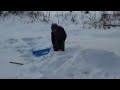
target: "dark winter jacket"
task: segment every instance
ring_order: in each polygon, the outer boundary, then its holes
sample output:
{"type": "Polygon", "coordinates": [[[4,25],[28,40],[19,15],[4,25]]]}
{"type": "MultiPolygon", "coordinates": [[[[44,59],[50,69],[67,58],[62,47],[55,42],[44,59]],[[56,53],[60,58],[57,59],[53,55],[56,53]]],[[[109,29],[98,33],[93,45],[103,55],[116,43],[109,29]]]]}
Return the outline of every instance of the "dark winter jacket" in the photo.
{"type": "Polygon", "coordinates": [[[65,41],[67,37],[67,35],[63,27],[59,26],[54,27],[54,26],[50,28],[52,29],[51,36],[52,42],[54,45],[56,41],[65,41]]]}

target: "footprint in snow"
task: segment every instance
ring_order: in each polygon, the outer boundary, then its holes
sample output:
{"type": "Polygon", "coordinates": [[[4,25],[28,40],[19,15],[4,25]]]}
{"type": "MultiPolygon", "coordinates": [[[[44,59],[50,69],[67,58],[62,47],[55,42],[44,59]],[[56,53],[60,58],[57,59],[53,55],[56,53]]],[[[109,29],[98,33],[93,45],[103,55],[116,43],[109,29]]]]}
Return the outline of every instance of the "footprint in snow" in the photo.
{"type": "Polygon", "coordinates": [[[10,38],[12,39],[8,39],[6,42],[10,43],[8,44],[13,44],[18,42],[18,39],[16,39],[10,38]]]}
{"type": "Polygon", "coordinates": [[[36,41],[42,38],[43,37],[38,37],[36,38],[23,38],[22,40],[27,43],[27,44],[31,46],[31,45],[35,45],[36,41]]]}

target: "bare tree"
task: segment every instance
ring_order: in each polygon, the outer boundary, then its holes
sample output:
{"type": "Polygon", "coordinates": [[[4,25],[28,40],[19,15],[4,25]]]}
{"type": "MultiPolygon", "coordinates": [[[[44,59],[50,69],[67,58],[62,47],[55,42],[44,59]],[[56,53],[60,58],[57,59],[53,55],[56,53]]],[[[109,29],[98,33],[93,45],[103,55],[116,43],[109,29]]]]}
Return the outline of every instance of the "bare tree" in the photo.
{"type": "Polygon", "coordinates": [[[85,14],[89,14],[89,11],[85,11],[85,14]]]}

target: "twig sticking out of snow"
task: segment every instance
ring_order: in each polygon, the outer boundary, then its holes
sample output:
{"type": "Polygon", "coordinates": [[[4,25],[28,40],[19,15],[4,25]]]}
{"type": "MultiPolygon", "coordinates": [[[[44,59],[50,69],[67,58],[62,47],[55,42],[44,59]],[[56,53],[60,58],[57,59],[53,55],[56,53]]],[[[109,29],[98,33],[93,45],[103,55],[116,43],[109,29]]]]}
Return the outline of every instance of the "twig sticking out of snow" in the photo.
{"type": "Polygon", "coordinates": [[[24,65],[23,63],[13,62],[9,62],[13,64],[24,65]]]}

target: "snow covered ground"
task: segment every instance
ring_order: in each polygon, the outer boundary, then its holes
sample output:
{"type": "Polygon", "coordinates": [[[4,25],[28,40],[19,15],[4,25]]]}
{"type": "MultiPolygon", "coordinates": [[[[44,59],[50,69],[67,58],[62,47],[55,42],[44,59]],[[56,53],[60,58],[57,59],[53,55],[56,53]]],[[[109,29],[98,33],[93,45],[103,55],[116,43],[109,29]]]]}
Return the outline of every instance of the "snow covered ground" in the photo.
{"type": "Polygon", "coordinates": [[[62,25],[65,29],[67,33],[66,47],[66,51],[64,52],[54,52],[52,49],[48,55],[41,57],[37,57],[33,56],[31,50],[34,49],[34,50],[43,49],[51,46],[51,35],[50,37],[51,27],[50,29],[51,24],[37,22],[35,23],[23,24],[19,22],[15,21],[13,22],[7,21],[3,23],[0,23],[1,30],[0,31],[0,78],[4,78],[25,79],[69,79],[97,79],[120,78],[120,32],[119,28],[112,28],[107,30],[91,29],[84,29],[78,24],[75,25],[71,23],[66,25],[62,25]],[[24,65],[19,65],[8,63],[12,61],[16,61],[17,62],[24,63],[24,65]]]}

